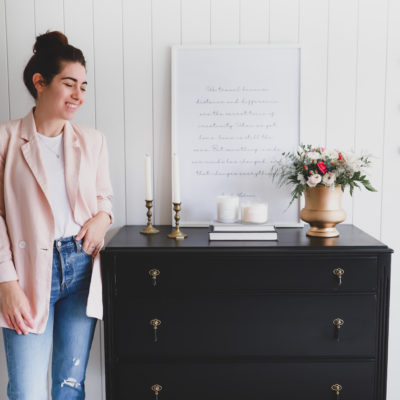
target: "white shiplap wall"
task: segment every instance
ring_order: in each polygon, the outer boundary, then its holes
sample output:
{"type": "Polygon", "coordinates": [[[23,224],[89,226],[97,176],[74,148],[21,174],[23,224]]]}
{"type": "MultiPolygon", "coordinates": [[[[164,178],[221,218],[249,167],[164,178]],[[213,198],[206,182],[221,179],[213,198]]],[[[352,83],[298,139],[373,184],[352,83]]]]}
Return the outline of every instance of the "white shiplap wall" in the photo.
{"type": "MultiPolygon", "coordinates": [[[[398,178],[400,161],[400,2],[395,0],[19,0],[0,0],[0,120],[22,117],[33,104],[22,82],[22,71],[30,56],[35,35],[50,29],[59,29],[66,33],[71,43],[81,48],[86,56],[89,86],[86,104],[77,117],[78,121],[101,129],[108,138],[111,173],[115,194],[116,226],[144,223],[144,196],[143,157],[148,152],[154,159],[155,205],[154,212],[156,224],[170,223],[170,45],[177,44],[301,43],[302,49],[301,90],[301,133],[303,142],[368,151],[376,156],[371,177],[378,193],[359,192],[352,198],[346,197],[344,203],[348,215],[347,222],[354,223],[400,252],[400,244],[396,232],[400,222],[398,178]]],[[[400,296],[397,292],[400,287],[399,256],[395,253],[393,260],[390,331],[388,400],[400,398],[400,381],[397,377],[397,366],[400,361],[400,296]]],[[[87,375],[87,399],[92,400],[104,399],[104,364],[102,327],[99,323],[87,375]]],[[[6,377],[4,351],[0,349],[0,400],[6,399],[6,377]]]]}

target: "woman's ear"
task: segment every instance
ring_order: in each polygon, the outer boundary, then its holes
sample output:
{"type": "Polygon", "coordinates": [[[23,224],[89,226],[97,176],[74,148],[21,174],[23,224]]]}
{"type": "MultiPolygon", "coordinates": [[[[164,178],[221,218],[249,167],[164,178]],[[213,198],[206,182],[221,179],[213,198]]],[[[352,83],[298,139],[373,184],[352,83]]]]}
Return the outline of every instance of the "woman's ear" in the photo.
{"type": "Polygon", "coordinates": [[[35,73],[32,78],[33,83],[37,92],[40,93],[44,90],[45,86],[46,86],[45,81],[43,77],[40,73],[35,73]]]}

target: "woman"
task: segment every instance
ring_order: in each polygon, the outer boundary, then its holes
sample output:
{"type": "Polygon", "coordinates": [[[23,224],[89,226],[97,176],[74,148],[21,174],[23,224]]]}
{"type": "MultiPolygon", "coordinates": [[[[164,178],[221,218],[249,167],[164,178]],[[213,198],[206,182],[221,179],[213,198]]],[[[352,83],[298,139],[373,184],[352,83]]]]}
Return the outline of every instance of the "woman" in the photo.
{"type": "Polygon", "coordinates": [[[112,222],[111,201],[112,192],[108,170],[108,157],[104,136],[99,132],[69,122],[85,100],[86,82],[85,58],[80,50],[68,44],[67,38],[61,32],[49,32],[37,37],[32,56],[24,71],[24,82],[37,104],[24,118],[0,124],[0,325],[3,331],[9,378],[7,390],[9,399],[44,400],[47,396],[47,375],[50,352],[53,344],[52,369],[52,399],[83,399],[85,373],[97,317],[102,318],[101,284],[98,253],[103,243],[105,232],[112,222]]]}

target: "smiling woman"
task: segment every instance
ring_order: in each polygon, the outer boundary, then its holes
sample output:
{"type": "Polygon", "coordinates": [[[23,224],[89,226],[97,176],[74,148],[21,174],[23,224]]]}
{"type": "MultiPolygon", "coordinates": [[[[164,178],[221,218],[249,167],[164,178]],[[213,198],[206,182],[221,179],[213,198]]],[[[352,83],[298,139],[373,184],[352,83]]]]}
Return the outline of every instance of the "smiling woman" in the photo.
{"type": "MultiPolygon", "coordinates": [[[[61,70],[59,74],[55,75],[50,84],[46,84],[42,74],[36,73],[33,75],[32,80],[38,96],[35,113],[35,120],[39,121],[43,119],[47,120],[51,115],[54,119],[65,120],[69,120],[73,118],[75,111],[84,103],[87,82],[86,81],[86,71],[83,65],[78,62],[61,62],[61,70]],[[44,116],[42,110],[46,112],[44,116]]],[[[49,132],[51,136],[56,136],[60,132],[49,132]]]]}
{"type": "Polygon", "coordinates": [[[85,373],[97,317],[102,319],[102,307],[99,252],[104,242],[104,236],[112,220],[111,203],[112,191],[109,177],[107,148],[104,135],[97,131],[70,122],[78,108],[84,103],[87,83],[84,56],[80,50],[70,45],[66,37],[60,32],[49,32],[38,37],[34,46],[33,54],[24,71],[24,82],[37,104],[23,119],[0,123],[0,325],[3,329],[9,379],[7,393],[10,400],[38,400],[46,398],[48,365],[52,345],[52,399],[83,399],[85,373]]]}

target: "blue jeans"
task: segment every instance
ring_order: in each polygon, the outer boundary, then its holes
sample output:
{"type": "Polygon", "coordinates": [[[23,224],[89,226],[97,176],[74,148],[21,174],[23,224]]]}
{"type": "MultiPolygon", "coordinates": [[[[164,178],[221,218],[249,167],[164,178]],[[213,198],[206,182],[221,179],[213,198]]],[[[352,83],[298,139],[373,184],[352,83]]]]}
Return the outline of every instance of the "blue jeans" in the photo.
{"type": "Polygon", "coordinates": [[[9,379],[7,393],[10,400],[42,400],[47,399],[47,378],[50,353],[53,344],[52,367],[52,400],[69,400],[85,398],[84,382],[87,364],[95,327],[96,319],[86,316],[86,307],[89,287],[92,270],[92,258],[82,250],[82,241],[76,241],[74,237],[60,239],[54,242],[52,274],[52,281],[49,316],[45,332],[41,334],[18,335],[13,329],[3,328],[3,332],[9,379]]]}

